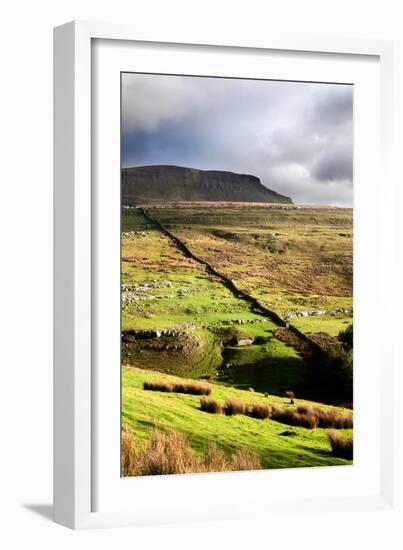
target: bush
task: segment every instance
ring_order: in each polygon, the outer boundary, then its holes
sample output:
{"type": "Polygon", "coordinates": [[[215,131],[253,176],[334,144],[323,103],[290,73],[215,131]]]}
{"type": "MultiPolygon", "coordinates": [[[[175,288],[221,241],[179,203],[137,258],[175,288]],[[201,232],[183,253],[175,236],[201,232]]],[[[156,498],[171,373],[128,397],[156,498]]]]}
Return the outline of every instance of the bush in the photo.
{"type": "Polygon", "coordinates": [[[214,444],[210,443],[207,448],[205,456],[197,457],[189,445],[185,436],[177,432],[173,431],[166,433],[156,430],[152,432],[150,441],[144,449],[138,449],[133,435],[127,429],[122,432],[122,449],[121,466],[122,476],[164,475],[169,474],[251,470],[261,469],[260,459],[257,453],[246,450],[235,450],[230,459],[227,459],[223,451],[214,444]]]}
{"type": "Polygon", "coordinates": [[[335,348],[328,351],[328,357],[312,365],[308,371],[309,379],[307,382],[310,388],[311,394],[323,401],[331,402],[340,404],[353,401],[353,350],[347,351],[341,348],[339,349],[335,348]]]}
{"type": "Polygon", "coordinates": [[[332,453],[335,456],[346,459],[351,460],[353,459],[353,437],[344,437],[340,435],[334,430],[329,430],[327,434],[330,442],[332,453]]]}
{"type": "Polygon", "coordinates": [[[270,407],[267,405],[260,403],[253,403],[249,409],[249,414],[252,418],[261,419],[266,419],[270,417],[270,407]]]}
{"type": "Polygon", "coordinates": [[[216,414],[223,414],[223,408],[221,404],[216,400],[206,397],[202,397],[200,400],[200,409],[205,412],[216,414]]]}
{"type": "Polygon", "coordinates": [[[353,324],[351,324],[343,331],[339,332],[338,339],[343,345],[345,349],[349,351],[353,349],[353,324]]]}
{"type": "Polygon", "coordinates": [[[238,399],[226,399],[224,406],[224,408],[225,414],[229,416],[239,414],[245,414],[246,412],[246,407],[244,403],[240,400],[238,399]]]}

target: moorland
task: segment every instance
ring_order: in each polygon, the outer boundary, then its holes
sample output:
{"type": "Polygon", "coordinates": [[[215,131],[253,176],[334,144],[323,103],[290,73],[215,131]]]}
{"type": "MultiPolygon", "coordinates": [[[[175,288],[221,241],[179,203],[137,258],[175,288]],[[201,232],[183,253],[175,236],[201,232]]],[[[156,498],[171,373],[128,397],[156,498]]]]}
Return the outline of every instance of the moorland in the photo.
{"type": "Polygon", "coordinates": [[[290,204],[186,201],[153,203],[122,208],[122,381],[123,475],[141,475],[158,473],[352,464],[352,210],[345,208],[302,206],[290,204]],[[161,455],[165,457],[165,467],[161,468],[161,455]],[[167,452],[172,459],[167,467],[167,452]]]}

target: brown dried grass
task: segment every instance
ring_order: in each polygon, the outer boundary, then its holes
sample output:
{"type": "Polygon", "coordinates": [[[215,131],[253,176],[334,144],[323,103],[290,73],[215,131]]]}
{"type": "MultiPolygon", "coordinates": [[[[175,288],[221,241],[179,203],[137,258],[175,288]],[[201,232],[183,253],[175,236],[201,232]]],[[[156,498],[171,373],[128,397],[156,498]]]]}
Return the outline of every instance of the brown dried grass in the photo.
{"type": "Polygon", "coordinates": [[[349,429],[353,428],[353,415],[351,411],[346,414],[342,414],[335,410],[334,409],[326,410],[315,408],[315,412],[318,416],[319,422],[318,426],[323,428],[340,429],[349,429]]]}
{"type": "Polygon", "coordinates": [[[270,417],[271,410],[269,406],[268,405],[256,402],[251,405],[248,411],[249,416],[253,418],[260,419],[266,419],[270,417]]]}
{"type": "Polygon", "coordinates": [[[161,380],[153,382],[145,381],[143,384],[143,390],[169,392],[189,394],[196,395],[210,395],[212,390],[211,385],[207,383],[190,380],[185,380],[178,382],[170,382],[161,380]]]}
{"type": "Polygon", "coordinates": [[[198,464],[198,471],[209,472],[219,472],[227,470],[227,460],[224,453],[222,449],[219,449],[215,443],[210,442],[207,447],[207,451],[205,456],[203,458],[198,464]]]}
{"type": "Polygon", "coordinates": [[[180,473],[188,473],[193,471],[194,460],[194,456],[187,444],[184,436],[176,432],[172,432],[169,436],[157,430],[154,430],[148,445],[145,449],[137,449],[136,442],[130,432],[124,430],[122,438],[122,476],[129,476],[158,475],[180,473]]]}
{"type": "Polygon", "coordinates": [[[172,392],[173,390],[173,384],[170,383],[165,381],[159,381],[153,382],[145,381],[143,384],[143,388],[144,390],[153,391],[168,392],[172,392]]]}
{"type": "Polygon", "coordinates": [[[224,412],[223,408],[221,404],[221,403],[214,399],[206,397],[202,397],[200,400],[200,409],[204,412],[206,412],[214,414],[223,414],[224,412]]]}
{"type": "Polygon", "coordinates": [[[294,415],[295,411],[276,406],[272,406],[271,411],[270,419],[283,423],[291,425],[294,425],[294,415]]]}
{"type": "Polygon", "coordinates": [[[121,476],[127,476],[131,475],[130,472],[134,471],[136,467],[136,456],[134,448],[134,438],[132,433],[127,430],[123,430],[122,434],[121,443],[121,476]]]}
{"type": "Polygon", "coordinates": [[[244,402],[238,399],[232,398],[230,398],[225,400],[224,409],[226,415],[230,416],[240,414],[246,414],[246,406],[244,402]]]}
{"type": "Polygon", "coordinates": [[[346,459],[351,460],[353,459],[353,437],[344,437],[338,434],[336,430],[329,430],[327,433],[330,442],[332,453],[335,456],[346,459]]]}
{"type": "Polygon", "coordinates": [[[353,417],[351,412],[344,414],[334,409],[327,410],[316,407],[303,405],[299,405],[296,410],[289,409],[273,406],[270,418],[281,423],[313,429],[317,427],[336,429],[345,429],[353,427],[353,417]]]}
{"type": "Polygon", "coordinates": [[[261,469],[261,465],[259,456],[256,452],[252,451],[244,450],[235,450],[232,456],[232,470],[234,471],[253,470],[257,470],[261,469]]]}
{"type": "Polygon", "coordinates": [[[177,432],[173,431],[166,433],[157,430],[153,431],[148,445],[144,448],[138,448],[136,441],[130,431],[124,430],[122,434],[122,447],[121,468],[122,476],[166,475],[172,474],[251,470],[261,469],[260,459],[258,454],[252,451],[239,449],[234,451],[230,459],[225,456],[224,452],[213,443],[208,444],[205,456],[196,456],[189,445],[185,436],[177,432]]]}

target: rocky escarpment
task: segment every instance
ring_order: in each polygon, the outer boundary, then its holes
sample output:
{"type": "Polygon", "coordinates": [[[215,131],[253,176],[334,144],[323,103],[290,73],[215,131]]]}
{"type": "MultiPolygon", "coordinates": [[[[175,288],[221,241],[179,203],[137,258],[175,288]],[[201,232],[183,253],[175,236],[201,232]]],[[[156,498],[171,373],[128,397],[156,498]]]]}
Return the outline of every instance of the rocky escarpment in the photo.
{"type": "Polygon", "coordinates": [[[235,173],[224,171],[208,170],[208,171],[169,165],[161,165],[159,166],[145,166],[122,169],[122,204],[126,206],[153,202],[176,201],[216,201],[245,202],[285,203],[292,203],[291,199],[265,187],[256,176],[235,173]]]}

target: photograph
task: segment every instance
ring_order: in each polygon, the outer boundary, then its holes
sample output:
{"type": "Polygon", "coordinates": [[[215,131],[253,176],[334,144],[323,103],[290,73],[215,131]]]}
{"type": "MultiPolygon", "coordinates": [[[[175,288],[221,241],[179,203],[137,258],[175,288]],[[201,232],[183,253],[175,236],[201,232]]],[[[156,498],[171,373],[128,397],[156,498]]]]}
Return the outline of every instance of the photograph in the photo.
{"type": "Polygon", "coordinates": [[[41,550],[112,550],[134,545],[136,550],[245,550],[275,545],[290,550],[393,550],[403,546],[403,407],[399,405],[403,376],[400,353],[403,263],[403,43],[401,11],[385,2],[296,2],[170,1],[60,2],[16,0],[5,4],[1,38],[4,42],[1,128],[4,132],[2,223],[2,380],[2,512],[0,550],[30,550],[36,540],[41,550]]]}
{"type": "Polygon", "coordinates": [[[121,72],[121,477],[353,465],[353,84],[121,72]]]}

